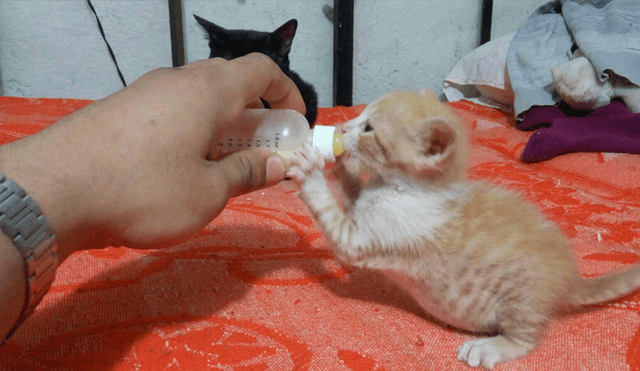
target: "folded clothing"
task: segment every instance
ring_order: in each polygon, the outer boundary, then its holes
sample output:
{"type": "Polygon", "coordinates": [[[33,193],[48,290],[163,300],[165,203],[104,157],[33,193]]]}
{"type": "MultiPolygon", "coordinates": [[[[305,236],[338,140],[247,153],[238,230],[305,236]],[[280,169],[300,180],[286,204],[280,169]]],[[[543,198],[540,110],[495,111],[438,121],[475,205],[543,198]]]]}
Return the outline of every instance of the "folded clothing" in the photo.
{"type": "Polygon", "coordinates": [[[523,162],[530,163],[544,161],[566,153],[581,152],[612,152],[640,154],[640,114],[632,112],[623,102],[616,100],[608,105],[587,113],[574,111],[566,105],[534,107],[525,113],[525,118],[520,122],[516,124],[519,130],[537,130],[529,139],[521,157],[523,162]]]}

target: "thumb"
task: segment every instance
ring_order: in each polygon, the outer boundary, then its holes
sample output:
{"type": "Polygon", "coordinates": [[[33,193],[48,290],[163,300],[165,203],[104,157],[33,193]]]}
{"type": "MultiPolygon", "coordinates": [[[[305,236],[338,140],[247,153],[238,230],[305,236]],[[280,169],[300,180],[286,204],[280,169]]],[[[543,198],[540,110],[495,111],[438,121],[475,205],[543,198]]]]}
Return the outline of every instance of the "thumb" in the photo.
{"type": "Polygon", "coordinates": [[[285,162],[280,156],[269,150],[247,150],[231,154],[218,161],[218,168],[222,173],[228,188],[228,195],[230,198],[274,185],[278,183],[286,177],[286,171],[285,162]]]}

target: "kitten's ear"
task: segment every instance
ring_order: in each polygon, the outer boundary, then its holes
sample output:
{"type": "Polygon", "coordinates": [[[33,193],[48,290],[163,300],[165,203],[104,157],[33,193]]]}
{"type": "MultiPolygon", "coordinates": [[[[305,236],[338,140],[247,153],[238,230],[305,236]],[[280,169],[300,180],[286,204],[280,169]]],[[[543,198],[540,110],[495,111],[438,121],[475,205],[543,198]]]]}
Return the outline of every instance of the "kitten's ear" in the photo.
{"type": "Polygon", "coordinates": [[[447,118],[440,116],[438,117],[428,118],[422,123],[420,133],[422,147],[417,155],[413,170],[421,175],[431,175],[444,172],[455,155],[457,148],[456,141],[457,135],[447,118]]]}
{"type": "Polygon", "coordinates": [[[291,50],[292,41],[295,35],[297,28],[297,19],[291,19],[276,30],[272,33],[274,40],[279,44],[281,49],[280,51],[283,55],[287,55],[291,50]]]}

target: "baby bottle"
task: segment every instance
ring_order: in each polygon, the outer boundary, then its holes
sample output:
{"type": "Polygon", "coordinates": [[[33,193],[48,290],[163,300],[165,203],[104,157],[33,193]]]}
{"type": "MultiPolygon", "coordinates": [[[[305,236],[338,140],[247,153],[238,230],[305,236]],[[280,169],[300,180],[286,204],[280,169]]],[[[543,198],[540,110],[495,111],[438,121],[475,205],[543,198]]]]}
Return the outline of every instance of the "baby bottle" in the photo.
{"type": "Polygon", "coordinates": [[[254,148],[258,149],[262,148],[271,150],[286,158],[291,158],[295,150],[300,148],[307,144],[319,150],[325,161],[335,162],[335,156],[344,152],[341,135],[334,126],[325,126],[317,125],[311,130],[307,121],[303,115],[294,110],[280,109],[245,109],[237,123],[222,134],[213,154],[215,158],[234,152],[254,148]]]}

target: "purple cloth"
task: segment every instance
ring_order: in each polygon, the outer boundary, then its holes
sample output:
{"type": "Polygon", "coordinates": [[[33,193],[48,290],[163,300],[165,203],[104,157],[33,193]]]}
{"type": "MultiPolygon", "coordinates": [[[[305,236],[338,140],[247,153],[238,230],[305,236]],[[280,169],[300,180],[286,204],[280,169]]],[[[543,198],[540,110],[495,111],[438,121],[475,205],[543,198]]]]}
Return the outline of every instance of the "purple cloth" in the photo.
{"type": "Polygon", "coordinates": [[[530,138],[522,154],[523,162],[530,163],[544,161],[563,154],[577,152],[612,152],[640,154],[640,113],[634,114],[623,102],[615,100],[610,104],[587,113],[574,111],[564,106],[548,106],[532,108],[527,112],[523,121],[516,125],[521,130],[537,130],[530,138]]]}

